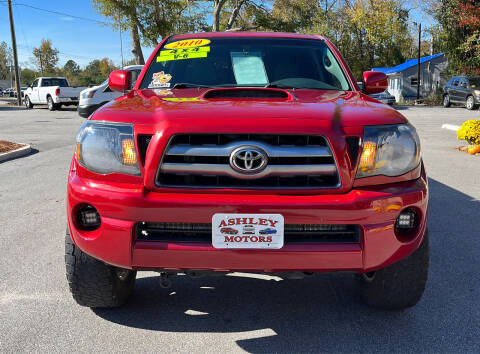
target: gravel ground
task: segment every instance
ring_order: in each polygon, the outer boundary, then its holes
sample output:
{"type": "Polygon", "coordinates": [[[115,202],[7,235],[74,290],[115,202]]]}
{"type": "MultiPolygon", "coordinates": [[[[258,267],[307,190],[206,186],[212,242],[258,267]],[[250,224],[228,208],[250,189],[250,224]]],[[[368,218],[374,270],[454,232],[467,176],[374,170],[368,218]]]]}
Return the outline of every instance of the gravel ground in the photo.
{"type": "Polygon", "coordinates": [[[454,132],[439,128],[445,123],[460,125],[466,119],[480,119],[480,111],[471,112],[461,108],[440,108],[412,107],[399,109],[417,127],[423,143],[423,154],[429,176],[431,197],[429,226],[431,241],[431,260],[430,277],[424,297],[416,307],[402,312],[386,312],[373,310],[363,305],[358,299],[353,276],[346,274],[324,274],[301,280],[280,280],[272,277],[241,274],[225,277],[208,277],[197,279],[177,276],[171,289],[161,289],[155,273],[141,273],[131,302],[124,308],[113,310],[93,310],[77,306],[70,296],[64,273],[63,248],[65,225],[65,196],[67,171],[73,151],[76,131],[84,120],[72,110],[50,112],[42,108],[31,110],[0,105],[0,139],[31,144],[35,150],[28,157],[0,163],[0,322],[0,352],[7,352],[239,352],[480,352],[480,268],[479,264],[480,234],[480,159],[454,150],[459,145],[454,132]]]}

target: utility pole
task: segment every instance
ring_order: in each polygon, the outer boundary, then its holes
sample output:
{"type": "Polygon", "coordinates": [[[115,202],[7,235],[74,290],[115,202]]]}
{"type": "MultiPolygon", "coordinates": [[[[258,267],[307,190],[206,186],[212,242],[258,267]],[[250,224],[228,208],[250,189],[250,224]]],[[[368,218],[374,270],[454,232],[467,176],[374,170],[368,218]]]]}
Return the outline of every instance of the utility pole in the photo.
{"type": "Polygon", "coordinates": [[[419,23],[419,27],[418,44],[418,52],[417,71],[417,100],[419,100],[420,96],[420,65],[421,65],[420,61],[421,53],[421,23],[419,23]]]}
{"type": "Polygon", "coordinates": [[[18,63],[17,49],[16,42],[15,31],[14,26],[14,22],[12,10],[12,5],[11,0],[8,0],[8,5],[10,24],[11,35],[12,41],[13,55],[14,59],[15,73],[16,88],[17,96],[17,102],[19,106],[22,104],[21,95],[20,81],[18,63]]]}

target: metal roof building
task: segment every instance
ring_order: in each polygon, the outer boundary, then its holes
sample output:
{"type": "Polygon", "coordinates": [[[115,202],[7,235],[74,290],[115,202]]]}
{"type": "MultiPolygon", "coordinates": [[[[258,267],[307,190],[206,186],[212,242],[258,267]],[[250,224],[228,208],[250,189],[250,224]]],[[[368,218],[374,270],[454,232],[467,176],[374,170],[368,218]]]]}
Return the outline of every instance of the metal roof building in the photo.
{"type": "MultiPolygon", "coordinates": [[[[410,59],[394,67],[386,68],[372,68],[373,71],[377,71],[384,72],[388,77],[389,83],[388,92],[396,98],[397,102],[401,102],[402,100],[415,99],[417,92],[417,73],[418,59],[410,59]]],[[[425,97],[439,89],[445,84],[446,79],[442,74],[448,64],[443,52],[429,56],[420,58],[420,96],[425,97]]]]}

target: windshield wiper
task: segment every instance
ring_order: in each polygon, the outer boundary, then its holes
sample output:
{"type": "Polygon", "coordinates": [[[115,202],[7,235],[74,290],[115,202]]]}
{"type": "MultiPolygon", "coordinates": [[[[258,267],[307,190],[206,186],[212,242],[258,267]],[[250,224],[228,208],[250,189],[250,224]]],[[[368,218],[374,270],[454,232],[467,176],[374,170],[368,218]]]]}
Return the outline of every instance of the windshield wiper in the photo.
{"type": "Polygon", "coordinates": [[[278,88],[289,89],[293,89],[293,90],[301,88],[302,87],[297,87],[289,85],[286,85],[271,83],[268,84],[263,87],[266,88],[278,88]]]}
{"type": "Polygon", "coordinates": [[[203,85],[199,84],[187,83],[177,83],[171,88],[176,89],[194,88],[209,88],[214,87],[216,86],[203,85]]]}

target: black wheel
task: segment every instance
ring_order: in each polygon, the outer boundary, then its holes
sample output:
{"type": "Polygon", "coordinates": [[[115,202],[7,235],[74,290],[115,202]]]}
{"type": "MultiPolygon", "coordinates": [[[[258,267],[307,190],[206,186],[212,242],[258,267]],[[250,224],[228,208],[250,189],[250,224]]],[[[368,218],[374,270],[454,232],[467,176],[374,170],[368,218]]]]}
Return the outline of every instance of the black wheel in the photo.
{"type": "Polygon", "coordinates": [[[448,94],[446,94],[445,96],[444,94],[443,101],[443,105],[445,108],[450,107],[451,103],[450,104],[450,99],[448,94]]]}
{"type": "Polygon", "coordinates": [[[33,108],[33,104],[31,102],[28,96],[25,96],[24,101],[26,108],[29,109],[33,108]]]}
{"type": "Polygon", "coordinates": [[[48,109],[51,111],[53,111],[57,108],[55,102],[54,104],[53,100],[51,96],[48,96],[47,99],[48,109]]]}
{"type": "Polygon", "coordinates": [[[466,102],[466,107],[468,110],[472,110],[476,108],[475,101],[474,102],[474,97],[472,96],[468,96],[466,102]]]}
{"type": "Polygon", "coordinates": [[[421,246],[413,253],[408,257],[392,265],[374,272],[362,274],[358,277],[360,285],[360,289],[363,300],[370,306],[388,310],[401,310],[415,305],[421,298],[425,288],[428,276],[429,260],[429,245],[428,232],[426,232],[421,246]]]}
{"type": "Polygon", "coordinates": [[[71,239],[69,232],[67,227],[65,242],[65,253],[66,275],[73,298],[79,305],[94,308],[108,308],[121,306],[126,302],[133,291],[136,276],[136,272],[108,265],[88,255],[77,248],[71,239]]]}

